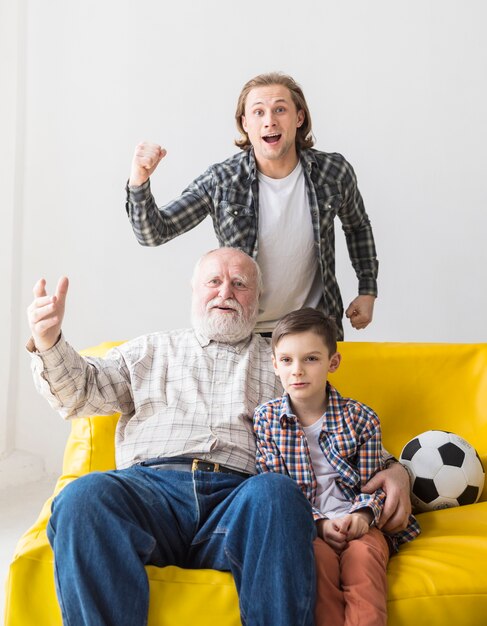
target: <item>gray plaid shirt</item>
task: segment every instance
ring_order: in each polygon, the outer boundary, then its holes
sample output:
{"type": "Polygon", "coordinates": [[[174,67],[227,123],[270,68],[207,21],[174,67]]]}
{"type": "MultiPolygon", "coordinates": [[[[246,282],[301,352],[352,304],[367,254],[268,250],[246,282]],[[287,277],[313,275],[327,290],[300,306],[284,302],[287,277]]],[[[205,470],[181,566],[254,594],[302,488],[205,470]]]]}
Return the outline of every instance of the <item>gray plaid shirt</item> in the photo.
{"type": "MultiPolygon", "coordinates": [[[[150,188],[150,180],[138,187],[127,188],[126,209],[135,234],[140,244],[148,246],[160,245],[193,228],[210,214],[219,245],[240,248],[256,260],[258,251],[259,190],[256,165],[253,150],[243,151],[221,163],[213,165],[187,187],[179,198],[158,209],[150,188]]],[[[309,199],[315,243],[318,254],[323,287],[323,300],[320,306],[326,314],[335,317],[342,337],[341,321],[343,316],[343,305],[335,274],[334,218],[338,215],[345,233],[350,258],[358,279],[358,294],[377,295],[377,282],[378,264],[372,230],[351,165],[339,153],[326,153],[312,149],[304,149],[299,154],[305,176],[309,199]]]]}
{"type": "Polygon", "coordinates": [[[155,333],[137,338],[111,350],[105,358],[81,357],[62,337],[52,349],[36,353],[31,339],[27,348],[32,352],[32,368],[37,389],[65,419],[94,415],[106,415],[122,412],[116,431],[116,466],[121,469],[151,458],[184,456],[216,462],[252,474],[256,473],[255,462],[256,447],[252,423],[253,412],[256,406],[281,394],[282,388],[272,369],[270,341],[256,335],[234,345],[210,341],[192,329],[155,333]]]}

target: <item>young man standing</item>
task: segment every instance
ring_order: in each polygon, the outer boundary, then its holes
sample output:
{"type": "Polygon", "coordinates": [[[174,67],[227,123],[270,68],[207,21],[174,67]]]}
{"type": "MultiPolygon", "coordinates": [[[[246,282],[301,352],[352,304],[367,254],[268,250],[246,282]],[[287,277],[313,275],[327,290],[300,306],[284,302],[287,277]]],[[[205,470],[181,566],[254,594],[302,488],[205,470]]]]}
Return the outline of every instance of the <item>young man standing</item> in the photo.
{"type": "Polygon", "coordinates": [[[291,77],[277,73],[258,75],[243,86],[237,105],[236,122],[242,138],[235,142],[242,152],[210,168],[189,185],[177,199],[158,209],[150,190],[150,177],[167,152],[160,145],[145,142],[136,146],[127,192],[126,210],[139,243],[150,246],[160,245],[189,230],[210,214],[220,246],[239,247],[254,258],[262,269],[265,289],[262,295],[256,330],[263,334],[270,334],[279,318],[290,311],[308,306],[318,309],[335,319],[338,327],[339,339],[343,339],[343,305],[335,274],[334,218],[338,215],[344,231],[351,261],[358,279],[358,295],[347,308],[346,314],[354,328],[363,329],[371,322],[377,290],[378,265],[372,231],[351,165],[339,154],[314,150],[310,113],[301,88],[291,77]]]}

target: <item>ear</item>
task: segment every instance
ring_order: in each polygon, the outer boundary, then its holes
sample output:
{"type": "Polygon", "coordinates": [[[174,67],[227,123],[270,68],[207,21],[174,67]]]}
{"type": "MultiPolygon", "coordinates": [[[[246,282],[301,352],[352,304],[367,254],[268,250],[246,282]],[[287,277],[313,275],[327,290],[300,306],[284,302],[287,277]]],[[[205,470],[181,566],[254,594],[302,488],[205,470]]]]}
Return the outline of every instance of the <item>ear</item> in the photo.
{"type": "Polygon", "coordinates": [[[341,355],[337,352],[331,356],[329,364],[329,372],[333,373],[337,370],[340,364],[341,360],[341,355]]]}
{"type": "Polygon", "coordinates": [[[297,128],[301,127],[304,122],[305,118],[305,114],[303,110],[302,109],[298,111],[297,116],[297,128]]]}
{"type": "Polygon", "coordinates": [[[246,119],[244,115],[242,115],[241,118],[241,124],[246,133],[247,132],[248,132],[247,126],[246,119]]]}
{"type": "Polygon", "coordinates": [[[277,366],[277,362],[275,357],[273,353],[272,358],[272,362],[274,369],[275,374],[278,378],[279,376],[277,366]]]}

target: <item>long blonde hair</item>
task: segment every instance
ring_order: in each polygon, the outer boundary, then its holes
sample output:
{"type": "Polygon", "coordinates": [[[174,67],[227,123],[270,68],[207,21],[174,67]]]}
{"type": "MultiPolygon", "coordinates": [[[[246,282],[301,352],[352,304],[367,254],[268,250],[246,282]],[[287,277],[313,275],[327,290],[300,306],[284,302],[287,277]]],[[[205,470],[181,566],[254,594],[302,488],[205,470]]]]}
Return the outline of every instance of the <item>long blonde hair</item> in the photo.
{"type": "Polygon", "coordinates": [[[314,144],[314,140],[312,135],[311,116],[302,89],[293,78],[288,75],[278,72],[272,72],[259,75],[248,81],[244,86],[239,96],[235,116],[237,128],[241,135],[241,139],[235,140],[235,145],[244,150],[250,150],[251,144],[248,135],[245,131],[242,124],[242,116],[244,116],[246,100],[249,93],[253,88],[275,85],[281,85],[287,88],[290,92],[293,101],[298,111],[302,110],[304,114],[304,120],[302,125],[297,129],[296,136],[296,149],[311,148],[314,144]]]}

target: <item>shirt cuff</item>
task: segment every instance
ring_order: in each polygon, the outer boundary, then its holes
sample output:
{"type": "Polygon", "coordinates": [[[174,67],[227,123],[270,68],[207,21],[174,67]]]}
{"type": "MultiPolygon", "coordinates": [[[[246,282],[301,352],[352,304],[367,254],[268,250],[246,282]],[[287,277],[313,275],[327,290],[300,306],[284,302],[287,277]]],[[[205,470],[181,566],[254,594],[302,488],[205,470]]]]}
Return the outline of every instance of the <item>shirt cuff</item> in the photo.
{"type": "Polygon", "coordinates": [[[127,179],[126,187],[127,201],[133,203],[139,203],[147,201],[151,194],[150,187],[150,178],[146,182],[139,186],[129,186],[129,182],[127,179]]]}
{"type": "Polygon", "coordinates": [[[67,353],[67,343],[62,333],[61,333],[57,342],[50,349],[43,351],[39,351],[35,345],[33,337],[29,339],[26,345],[27,351],[31,354],[34,359],[41,359],[45,369],[51,369],[60,366],[65,361],[67,353]]]}
{"type": "Polygon", "coordinates": [[[359,295],[371,295],[377,297],[378,293],[377,282],[374,278],[360,278],[359,281],[359,287],[358,291],[359,295]]]}

